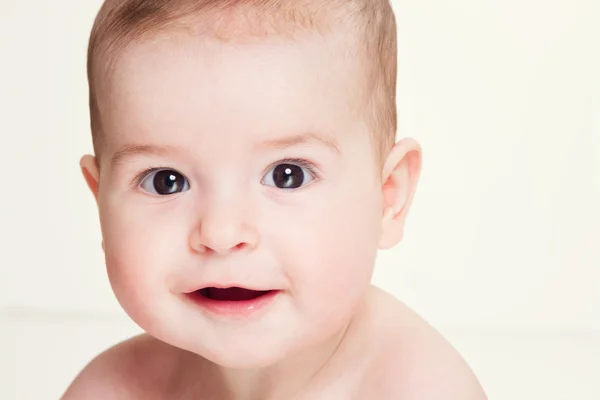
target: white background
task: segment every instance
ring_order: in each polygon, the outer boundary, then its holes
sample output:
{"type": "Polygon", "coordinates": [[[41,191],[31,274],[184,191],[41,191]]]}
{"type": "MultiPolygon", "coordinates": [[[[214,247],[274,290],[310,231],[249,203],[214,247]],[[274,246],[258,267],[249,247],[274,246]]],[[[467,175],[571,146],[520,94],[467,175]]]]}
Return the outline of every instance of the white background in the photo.
{"type": "MultiPolygon", "coordinates": [[[[394,293],[440,330],[467,359],[492,399],[600,400],[600,21],[600,3],[596,0],[395,0],[399,38],[399,136],[415,136],[424,148],[424,168],[404,240],[396,249],[381,254],[374,282],[394,293]]],[[[98,352],[138,331],[114,301],[105,273],[95,204],[80,175],[78,161],[81,154],[91,151],[85,69],[86,42],[100,0],[0,0],[0,399],[57,399],[76,373],[98,352]]]]}

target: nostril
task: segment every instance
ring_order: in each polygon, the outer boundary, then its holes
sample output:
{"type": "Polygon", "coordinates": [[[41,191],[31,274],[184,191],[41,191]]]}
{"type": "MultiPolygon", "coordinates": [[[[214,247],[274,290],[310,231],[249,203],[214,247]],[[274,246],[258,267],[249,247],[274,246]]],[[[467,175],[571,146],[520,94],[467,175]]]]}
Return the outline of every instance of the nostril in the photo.
{"type": "Polygon", "coordinates": [[[245,250],[249,246],[247,243],[243,242],[237,244],[233,246],[199,245],[194,246],[193,249],[197,252],[203,254],[208,254],[212,253],[221,254],[225,254],[229,252],[236,252],[245,250]]]}
{"type": "Polygon", "coordinates": [[[253,226],[248,225],[241,220],[232,221],[228,219],[234,217],[229,213],[219,216],[219,214],[207,213],[203,218],[199,226],[194,229],[189,236],[189,245],[191,249],[198,253],[210,254],[211,253],[223,254],[241,251],[248,251],[248,249],[257,247],[258,241],[258,233],[253,226]]]}
{"type": "Polygon", "coordinates": [[[241,242],[243,243],[240,243],[233,247],[232,250],[242,250],[246,248],[247,247],[247,243],[241,242]]]}

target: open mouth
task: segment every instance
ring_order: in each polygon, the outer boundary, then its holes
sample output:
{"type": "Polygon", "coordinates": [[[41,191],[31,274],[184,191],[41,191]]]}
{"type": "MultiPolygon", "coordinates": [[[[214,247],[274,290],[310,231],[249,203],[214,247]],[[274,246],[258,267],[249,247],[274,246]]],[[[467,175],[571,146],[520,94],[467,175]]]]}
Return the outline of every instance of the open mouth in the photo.
{"type": "Polygon", "coordinates": [[[214,316],[225,317],[227,318],[232,317],[236,319],[262,315],[262,313],[269,309],[269,305],[273,304],[276,298],[283,291],[279,290],[255,290],[238,287],[219,288],[215,287],[206,287],[186,294],[190,299],[204,310],[214,316]]]}
{"type": "Polygon", "coordinates": [[[198,296],[209,300],[218,301],[237,302],[254,300],[265,295],[270,293],[272,291],[257,291],[238,287],[224,288],[207,287],[192,293],[194,296],[198,296]]]}

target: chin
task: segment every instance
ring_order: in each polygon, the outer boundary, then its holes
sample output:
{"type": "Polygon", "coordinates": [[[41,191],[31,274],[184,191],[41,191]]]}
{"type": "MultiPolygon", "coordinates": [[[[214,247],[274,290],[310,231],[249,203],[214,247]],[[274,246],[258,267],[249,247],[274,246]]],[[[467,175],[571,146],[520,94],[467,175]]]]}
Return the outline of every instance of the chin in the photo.
{"type": "Polygon", "coordinates": [[[278,351],[269,351],[272,349],[260,348],[253,347],[249,352],[247,348],[243,351],[236,351],[232,349],[208,352],[204,354],[200,353],[199,355],[208,360],[224,368],[242,370],[263,369],[274,365],[286,358],[286,354],[278,351]]]}

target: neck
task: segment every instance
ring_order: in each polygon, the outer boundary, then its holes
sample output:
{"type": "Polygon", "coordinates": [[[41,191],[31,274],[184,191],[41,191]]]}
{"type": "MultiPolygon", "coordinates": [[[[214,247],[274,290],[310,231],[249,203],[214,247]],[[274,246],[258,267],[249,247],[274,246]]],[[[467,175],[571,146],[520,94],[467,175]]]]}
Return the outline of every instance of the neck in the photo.
{"type": "Polygon", "coordinates": [[[333,371],[339,370],[340,365],[354,364],[361,350],[351,344],[358,341],[358,347],[364,346],[361,341],[361,328],[367,304],[365,299],[364,303],[359,306],[353,318],[334,335],[319,343],[309,348],[305,348],[275,364],[262,369],[235,369],[225,368],[215,364],[205,365],[201,373],[204,382],[210,382],[210,392],[218,395],[214,398],[233,400],[261,400],[315,398],[310,393],[327,389],[328,385],[335,383],[337,376],[332,378],[333,371]]]}
{"type": "Polygon", "coordinates": [[[347,338],[347,334],[352,321],[332,337],[308,349],[304,348],[299,352],[273,365],[257,370],[241,370],[224,368],[219,366],[214,366],[213,376],[217,377],[217,381],[221,382],[219,392],[229,394],[225,398],[238,400],[271,399],[291,399],[299,396],[318,381],[320,376],[326,372],[327,368],[338,356],[347,338]]]}

